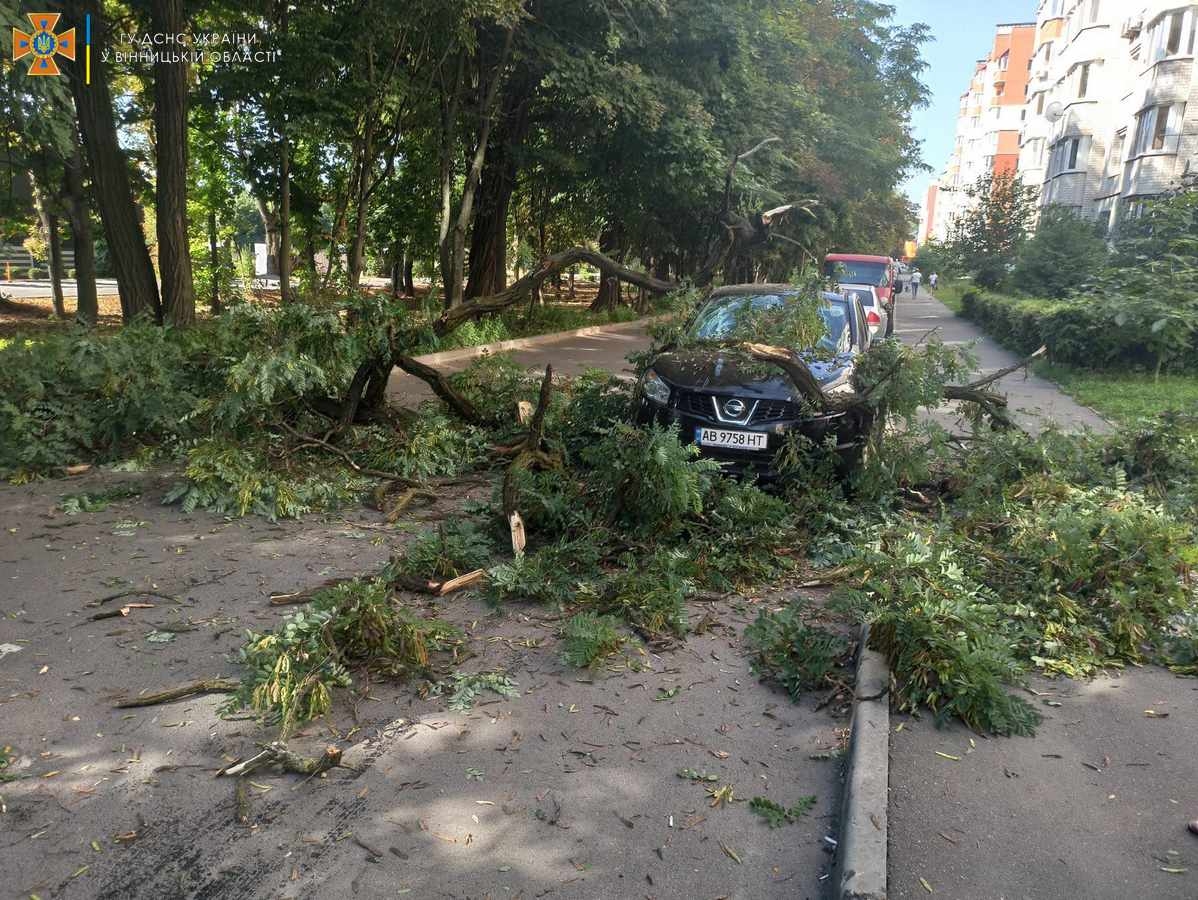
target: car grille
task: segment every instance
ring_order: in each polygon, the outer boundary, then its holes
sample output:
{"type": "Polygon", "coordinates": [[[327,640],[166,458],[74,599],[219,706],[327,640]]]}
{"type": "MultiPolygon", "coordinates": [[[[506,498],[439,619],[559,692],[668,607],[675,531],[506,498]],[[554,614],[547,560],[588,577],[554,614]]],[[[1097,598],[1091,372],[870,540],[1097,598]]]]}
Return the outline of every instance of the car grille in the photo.
{"type": "MultiPolygon", "coordinates": [[[[773,400],[759,400],[750,420],[750,424],[770,423],[799,418],[801,413],[798,405],[787,401],[773,400]]],[[[709,420],[716,421],[712,401],[713,397],[717,396],[709,393],[689,392],[681,392],[676,401],[676,407],[681,411],[709,420]]],[[[750,408],[755,402],[754,398],[741,397],[750,408]]],[[[717,395],[720,402],[730,398],[725,395],[717,395]]]]}
{"type": "Polygon", "coordinates": [[[755,410],[751,422],[756,423],[765,423],[782,421],[799,418],[799,407],[795,404],[785,401],[761,401],[755,410]]]}

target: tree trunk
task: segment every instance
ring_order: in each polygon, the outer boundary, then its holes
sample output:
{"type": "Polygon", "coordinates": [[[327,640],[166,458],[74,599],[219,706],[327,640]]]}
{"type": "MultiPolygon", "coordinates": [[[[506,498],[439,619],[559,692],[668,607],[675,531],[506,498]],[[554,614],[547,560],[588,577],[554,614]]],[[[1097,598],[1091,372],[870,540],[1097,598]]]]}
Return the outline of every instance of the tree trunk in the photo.
{"type": "MultiPolygon", "coordinates": [[[[289,137],[287,131],[285,105],[280,126],[280,242],[278,259],[281,303],[288,303],[292,300],[291,279],[291,167],[289,137]]],[[[282,0],[279,5],[279,28],[280,34],[285,41],[288,29],[289,0],[282,0]]]]}
{"type": "Polygon", "coordinates": [[[66,313],[62,282],[64,275],[63,259],[58,215],[54,213],[47,213],[46,222],[49,244],[49,271],[52,288],[52,301],[56,316],[60,318],[66,318],[66,313]]]}
{"type": "Polygon", "coordinates": [[[209,207],[207,224],[211,275],[210,310],[213,316],[221,314],[220,281],[220,251],[218,239],[217,218],[215,207],[209,207]]]}
{"type": "Polygon", "coordinates": [[[406,295],[410,297],[415,297],[414,274],[414,261],[409,251],[405,254],[404,273],[404,290],[406,295]]]}
{"type": "MultiPolygon", "coordinates": [[[[109,88],[109,74],[101,56],[94,55],[92,61],[94,72],[89,86],[83,83],[81,62],[76,61],[71,85],[79,127],[89,160],[95,197],[117,279],[124,321],[130,321],[144,314],[152,315],[157,323],[162,323],[162,312],[155,274],[142,230],[139,213],[132,194],[127,160],[119,144],[109,88]]],[[[102,47],[107,46],[105,27],[98,0],[68,0],[64,5],[68,21],[83,22],[85,14],[91,16],[94,42],[102,47]]]]}
{"type": "Polygon", "coordinates": [[[32,171],[29,173],[33,191],[33,199],[40,226],[48,245],[48,267],[52,291],[52,303],[55,315],[61,319],[66,317],[65,303],[62,286],[62,262],[61,245],[57,215],[51,208],[50,192],[38,177],[37,179],[32,171]]]}
{"type": "MultiPolygon", "coordinates": [[[[619,282],[609,278],[601,271],[598,292],[590,307],[591,312],[606,312],[614,310],[620,301],[619,282]]],[[[610,229],[604,229],[600,236],[600,252],[606,254],[613,255],[617,252],[618,240],[614,231],[610,229]]]]}
{"type": "Polygon", "coordinates": [[[64,185],[73,241],[76,275],[76,322],[89,328],[95,325],[98,317],[94,246],[90,213],[83,185],[83,162],[81,154],[77,146],[70,159],[64,160],[64,185]]]}
{"type": "MultiPolygon", "coordinates": [[[[176,327],[187,327],[195,322],[195,295],[191,265],[187,221],[187,149],[188,67],[186,63],[171,61],[166,53],[154,66],[154,112],[156,159],[156,224],[158,240],[158,256],[165,322],[176,327]]],[[[156,34],[181,34],[187,29],[182,0],[151,0],[151,25],[156,34]]]]}
{"type": "Polygon", "coordinates": [[[445,259],[444,239],[442,252],[443,262],[448,263],[444,275],[446,294],[446,308],[452,308],[461,304],[464,298],[466,236],[474,221],[474,206],[490,139],[498,109],[499,89],[505,78],[505,70],[512,48],[515,28],[509,27],[506,33],[502,50],[492,73],[481,108],[482,120],[477,137],[477,142],[469,170],[466,175],[457,215],[450,234],[450,257],[445,259]]]}
{"type": "Polygon", "coordinates": [[[275,211],[271,210],[264,199],[260,197],[255,197],[260,218],[263,224],[267,254],[267,275],[277,275],[279,271],[280,245],[279,215],[275,211]]]}

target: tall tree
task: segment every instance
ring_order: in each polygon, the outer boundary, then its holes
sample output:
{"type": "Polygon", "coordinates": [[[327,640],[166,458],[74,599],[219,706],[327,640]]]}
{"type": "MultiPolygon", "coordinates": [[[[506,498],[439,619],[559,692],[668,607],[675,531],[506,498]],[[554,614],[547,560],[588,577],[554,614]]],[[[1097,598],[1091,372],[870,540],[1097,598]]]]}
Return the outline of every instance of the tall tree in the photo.
{"type": "MultiPolygon", "coordinates": [[[[174,59],[172,53],[160,52],[154,63],[154,111],[156,162],[156,228],[158,239],[158,258],[165,322],[175,326],[187,326],[195,321],[195,295],[190,255],[187,219],[187,178],[188,156],[187,116],[189,93],[188,63],[174,59]]],[[[186,26],[182,0],[151,0],[151,26],[156,33],[175,35],[184,33],[186,26]]]]}
{"type": "MultiPolygon", "coordinates": [[[[120,295],[123,319],[127,322],[148,313],[161,325],[163,317],[156,278],[141,226],[139,211],[133,197],[127,160],[118,140],[107,67],[99,54],[92,56],[92,84],[84,84],[82,56],[72,66],[71,83],[79,129],[88,157],[94,193],[120,295]]],[[[68,17],[79,22],[90,14],[94,43],[105,47],[106,24],[97,0],[67,0],[64,4],[68,17]]]]}

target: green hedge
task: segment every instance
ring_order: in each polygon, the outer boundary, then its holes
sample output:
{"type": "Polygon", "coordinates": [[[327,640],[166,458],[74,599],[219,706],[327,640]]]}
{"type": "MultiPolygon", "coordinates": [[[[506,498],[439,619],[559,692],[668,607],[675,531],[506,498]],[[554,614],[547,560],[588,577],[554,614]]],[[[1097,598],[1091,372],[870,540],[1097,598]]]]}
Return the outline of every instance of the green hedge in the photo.
{"type": "MultiPolygon", "coordinates": [[[[1125,369],[1153,369],[1157,364],[1158,332],[1154,331],[1155,315],[1128,299],[1093,295],[1058,301],[1014,297],[975,290],[967,292],[962,299],[962,314],[1008,348],[1026,355],[1045,345],[1051,362],[1092,370],[1125,369]]],[[[1172,357],[1167,368],[1174,370],[1198,370],[1198,346],[1191,345],[1187,352],[1172,357]]]]}

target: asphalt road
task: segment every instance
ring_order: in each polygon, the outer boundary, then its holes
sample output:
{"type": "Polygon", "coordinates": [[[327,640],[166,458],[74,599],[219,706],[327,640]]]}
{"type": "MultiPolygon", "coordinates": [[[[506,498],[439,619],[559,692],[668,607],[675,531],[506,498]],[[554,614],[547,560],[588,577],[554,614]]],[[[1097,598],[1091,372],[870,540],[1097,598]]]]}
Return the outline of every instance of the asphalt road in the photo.
{"type": "MultiPolygon", "coordinates": [[[[22,299],[50,297],[51,293],[50,281],[44,280],[21,280],[15,279],[11,282],[0,279],[0,294],[6,294],[12,299],[22,299]]],[[[117,291],[117,282],[113,279],[97,279],[97,290],[100,295],[115,295],[117,291]]],[[[63,281],[63,291],[65,297],[72,298],[76,296],[76,281],[69,279],[63,281]]]]}
{"type": "MultiPolygon", "coordinates": [[[[1037,679],[1033,687],[1060,707],[1044,705],[1045,721],[1036,738],[983,739],[958,725],[937,729],[930,720],[895,716],[891,743],[889,880],[891,898],[927,897],[924,879],[937,896],[967,900],[1131,900],[1195,900],[1198,896],[1198,840],[1185,831],[1185,822],[1198,814],[1198,680],[1176,678],[1162,669],[1146,668],[1087,683],[1037,679]],[[1146,708],[1171,713],[1167,718],[1147,718],[1146,708]],[[947,760],[937,750],[961,759],[947,760]]],[[[922,290],[918,300],[905,293],[898,300],[897,334],[902,341],[915,344],[932,330],[948,344],[970,347],[984,375],[1018,360],[922,290]]],[[[1055,423],[1067,429],[1110,428],[1098,414],[1072,400],[1048,380],[1018,372],[999,381],[1019,422],[1033,431],[1055,423]]],[[[517,360],[538,368],[549,362],[565,374],[591,366],[627,372],[626,353],[648,346],[643,331],[633,327],[621,335],[565,339],[514,355],[517,360]]],[[[392,390],[421,390],[405,378],[393,381],[392,390]]]]}
{"type": "MultiPolygon", "coordinates": [[[[889,894],[892,899],[929,897],[923,878],[936,896],[964,900],[1195,900],[1198,896],[1198,840],[1186,831],[1185,822],[1198,816],[1198,680],[1178,678],[1159,668],[1142,668],[1088,682],[1034,680],[1031,687],[1045,696],[1028,696],[1046,717],[1035,738],[981,739],[959,723],[938,730],[930,718],[892,717],[889,819],[889,894]],[[1146,717],[1147,709],[1169,713],[1167,718],[1146,717]]],[[[923,292],[917,301],[905,294],[899,298],[899,337],[910,342],[936,327],[946,342],[972,343],[983,372],[996,371],[1016,358],[923,292]]],[[[1050,382],[1034,376],[1011,375],[1000,382],[1021,422],[1032,430],[1054,421],[1066,428],[1110,428],[1094,411],[1075,402],[1050,382]]]]}

